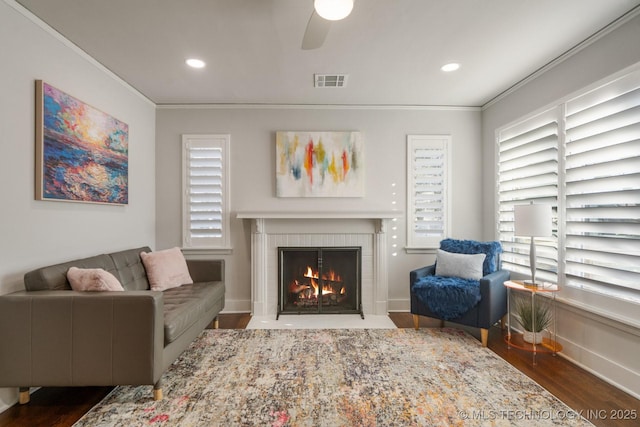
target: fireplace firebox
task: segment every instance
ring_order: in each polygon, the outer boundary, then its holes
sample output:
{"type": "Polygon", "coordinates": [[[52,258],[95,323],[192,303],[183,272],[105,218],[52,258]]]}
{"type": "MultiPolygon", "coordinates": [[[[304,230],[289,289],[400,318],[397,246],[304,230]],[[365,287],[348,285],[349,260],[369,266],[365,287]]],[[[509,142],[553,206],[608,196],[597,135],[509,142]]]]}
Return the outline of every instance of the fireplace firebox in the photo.
{"type": "Polygon", "coordinates": [[[358,313],[364,318],[361,303],[361,247],[279,247],[278,252],[279,278],[278,313],[277,318],[282,314],[346,314],[358,313]]]}

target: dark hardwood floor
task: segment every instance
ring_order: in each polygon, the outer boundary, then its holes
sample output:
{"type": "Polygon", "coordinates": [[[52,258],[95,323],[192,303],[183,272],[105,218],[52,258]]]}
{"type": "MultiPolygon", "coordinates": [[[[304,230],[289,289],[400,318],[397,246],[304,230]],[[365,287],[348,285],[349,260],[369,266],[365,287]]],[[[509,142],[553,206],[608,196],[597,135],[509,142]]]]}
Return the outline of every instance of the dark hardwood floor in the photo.
{"type": "MultiPolygon", "coordinates": [[[[582,411],[583,415],[596,426],[640,426],[640,401],[558,356],[543,354],[537,355],[537,364],[533,366],[531,353],[515,349],[508,349],[504,341],[501,330],[496,327],[489,332],[489,348],[512,365],[535,381],[576,411],[582,411]]],[[[80,388],[42,388],[32,394],[30,403],[23,405],[17,404],[0,414],[0,427],[13,426],[70,426],[99,401],[113,388],[109,387],[82,387],[80,388]]],[[[220,316],[220,329],[244,329],[250,320],[250,314],[226,314],[220,316]]],[[[413,328],[412,316],[407,313],[390,313],[390,317],[398,328],[413,328]]],[[[439,327],[439,321],[421,317],[421,327],[439,327]]],[[[474,335],[478,332],[470,330],[474,335]]]]}

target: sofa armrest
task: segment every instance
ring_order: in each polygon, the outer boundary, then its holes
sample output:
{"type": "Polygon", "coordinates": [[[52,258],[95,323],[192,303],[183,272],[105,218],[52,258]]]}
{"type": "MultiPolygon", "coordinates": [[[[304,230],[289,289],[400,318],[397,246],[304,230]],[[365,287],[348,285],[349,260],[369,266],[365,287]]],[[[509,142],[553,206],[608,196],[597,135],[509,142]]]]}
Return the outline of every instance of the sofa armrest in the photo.
{"type": "Polygon", "coordinates": [[[54,291],[22,291],[0,296],[0,386],[60,386],[152,384],[158,381],[162,373],[162,355],[164,346],[163,315],[163,292],[145,291],[103,292],[79,292],[64,290],[54,291]]]}
{"type": "Polygon", "coordinates": [[[410,286],[411,286],[418,280],[424,277],[431,275],[435,275],[435,264],[427,266],[411,271],[410,272],[410,286]]]}
{"type": "Polygon", "coordinates": [[[189,272],[194,282],[203,282],[224,281],[225,269],[224,260],[186,260],[189,272]]]}
{"type": "Polygon", "coordinates": [[[481,328],[488,328],[505,315],[507,307],[506,303],[507,291],[503,283],[511,278],[509,270],[499,270],[487,275],[480,279],[480,288],[481,300],[479,304],[482,308],[479,311],[479,323],[481,328]]]}

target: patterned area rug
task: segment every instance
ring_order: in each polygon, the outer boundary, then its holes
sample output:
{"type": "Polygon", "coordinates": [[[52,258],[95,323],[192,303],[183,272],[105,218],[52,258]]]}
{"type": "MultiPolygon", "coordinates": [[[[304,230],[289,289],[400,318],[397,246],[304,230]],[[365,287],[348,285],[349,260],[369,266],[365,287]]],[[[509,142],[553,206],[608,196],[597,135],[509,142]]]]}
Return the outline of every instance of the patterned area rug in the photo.
{"type": "Polygon", "coordinates": [[[502,425],[529,426],[564,425],[581,426],[590,424],[548,392],[464,332],[454,329],[288,330],[206,330],[164,374],[164,400],[153,402],[151,386],[119,386],[74,426],[134,426],[151,425],[196,426],[407,426],[502,425]]]}

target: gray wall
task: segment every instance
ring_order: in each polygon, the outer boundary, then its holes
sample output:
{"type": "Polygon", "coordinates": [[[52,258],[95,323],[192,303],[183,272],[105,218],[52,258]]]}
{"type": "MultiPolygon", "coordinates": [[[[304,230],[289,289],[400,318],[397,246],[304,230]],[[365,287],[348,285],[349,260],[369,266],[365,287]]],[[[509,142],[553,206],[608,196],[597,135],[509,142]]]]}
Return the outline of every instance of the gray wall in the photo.
{"type": "Polygon", "coordinates": [[[247,224],[235,218],[237,211],[284,211],[288,210],[309,211],[373,210],[388,211],[397,206],[400,212],[395,240],[389,237],[389,245],[397,243],[397,256],[389,257],[389,310],[409,310],[408,275],[410,270],[433,262],[433,256],[425,254],[406,254],[403,249],[406,243],[406,134],[451,134],[453,149],[453,237],[480,238],[482,233],[480,114],[479,109],[399,109],[308,107],[285,108],[215,107],[159,107],[157,114],[157,246],[161,248],[181,245],[181,135],[185,133],[227,133],[231,135],[231,226],[233,254],[227,257],[227,311],[250,311],[250,236],[247,224]],[[363,132],[365,151],[366,196],[362,198],[342,199],[284,199],[275,197],[275,132],[281,130],[337,131],[354,130],[363,132]]]}
{"type": "MultiPolygon", "coordinates": [[[[26,271],[40,266],[84,256],[142,245],[155,246],[155,184],[154,180],[155,106],[98,66],[93,61],[38,23],[3,1],[0,1],[0,95],[0,248],[0,294],[23,288],[22,277],[26,271]],[[129,206],[113,206],[34,200],[35,116],[35,79],[40,79],[129,124],[129,206]]],[[[17,401],[17,389],[0,389],[0,412],[17,401]]]]}
{"type": "MultiPolygon", "coordinates": [[[[453,138],[453,237],[494,239],[494,129],[640,60],[640,18],[630,22],[483,111],[459,109],[369,109],[309,108],[161,108],[156,112],[153,105],[36,20],[25,17],[31,15],[0,0],[0,86],[0,177],[2,181],[0,219],[0,294],[22,288],[22,275],[31,268],[87,255],[147,244],[158,249],[180,245],[180,136],[184,133],[231,133],[231,215],[240,210],[391,210],[393,201],[402,212],[397,226],[398,256],[389,258],[389,309],[408,310],[408,270],[433,262],[433,254],[406,254],[402,249],[406,242],[406,134],[451,134],[453,138]],[[34,201],[34,79],[41,79],[130,124],[130,204],[123,207],[34,201]],[[367,164],[366,197],[359,199],[336,199],[329,209],[320,200],[282,199],[275,198],[274,162],[276,130],[357,130],[364,133],[367,164]]],[[[640,374],[638,317],[635,313],[627,323],[610,319],[616,303],[601,309],[594,307],[593,296],[563,295],[559,328],[566,356],[639,397],[640,374]]],[[[241,311],[250,308],[249,235],[246,223],[232,218],[233,254],[227,257],[228,296],[227,309],[241,311]]],[[[0,411],[17,401],[16,389],[0,389],[0,411]]],[[[607,302],[595,301],[601,307],[607,302]]]]}
{"type": "MultiPolygon", "coordinates": [[[[640,17],[636,17],[593,43],[484,110],[482,118],[483,132],[483,157],[486,167],[483,172],[484,206],[484,238],[495,238],[495,130],[525,115],[541,109],[605,78],[638,63],[640,59],[640,17]]],[[[589,370],[640,398],[640,333],[640,319],[638,305],[592,293],[565,287],[559,294],[558,333],[564,349],[563,355],[589,370]]]]}

